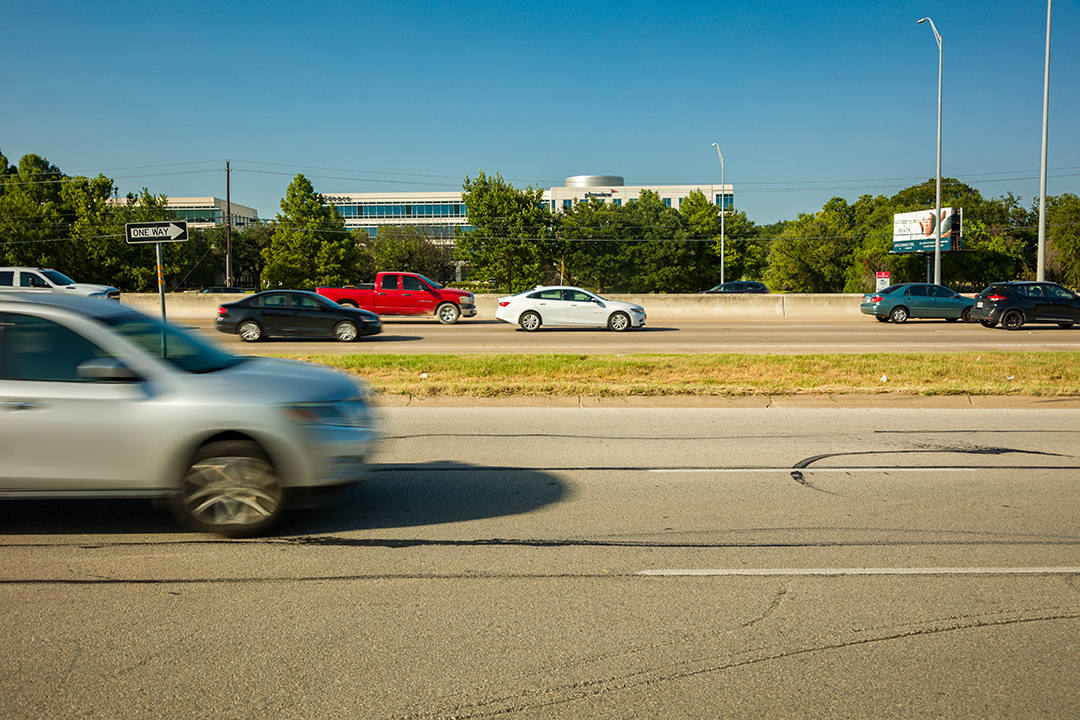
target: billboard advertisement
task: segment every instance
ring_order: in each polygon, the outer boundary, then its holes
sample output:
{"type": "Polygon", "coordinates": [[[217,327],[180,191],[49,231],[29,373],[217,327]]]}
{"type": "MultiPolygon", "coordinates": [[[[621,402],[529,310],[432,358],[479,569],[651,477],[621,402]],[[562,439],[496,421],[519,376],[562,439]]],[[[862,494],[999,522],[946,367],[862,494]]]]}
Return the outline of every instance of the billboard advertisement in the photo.
{"type": "Polygon", "coordinates": [[[960,250],[960,238],[962,234],[962,208],[955,212],[953,208],[942,208],[939,219],[934,209],[898,214],[894,214],[893,253],[924,252],[933,252],[935,248],[936,221],[940,220],[941,228],[941,251],[960,250]]]}

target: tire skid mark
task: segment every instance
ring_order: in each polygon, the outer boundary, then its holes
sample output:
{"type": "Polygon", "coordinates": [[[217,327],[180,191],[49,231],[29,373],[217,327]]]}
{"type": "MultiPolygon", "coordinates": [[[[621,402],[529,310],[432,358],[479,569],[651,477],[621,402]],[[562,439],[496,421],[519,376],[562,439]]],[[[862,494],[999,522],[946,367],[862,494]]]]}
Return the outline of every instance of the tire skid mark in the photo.
{"type": "MultiPolygon", "coordinates": [[[[784,647],[768,646],[713,656],[604,677],[537,688],[526,688],[482,701],[456,703],[445,708],[400,716],[400,720],[425,720],[429,718],[483,718],[553,707],[601,695],[642,688],[789,658],[916,637],[927,637],[951,632],[1011,626],[1027,623],[1080,619],[1080,605],[1003,611],[994,614],[942,618],[903,625],[864,629],[784,647]]],[[[630,649],[625,655],[638,653],[641,649],[630,649]]],[[[543,674],[538,670],[534,676],[543,674]]]]}

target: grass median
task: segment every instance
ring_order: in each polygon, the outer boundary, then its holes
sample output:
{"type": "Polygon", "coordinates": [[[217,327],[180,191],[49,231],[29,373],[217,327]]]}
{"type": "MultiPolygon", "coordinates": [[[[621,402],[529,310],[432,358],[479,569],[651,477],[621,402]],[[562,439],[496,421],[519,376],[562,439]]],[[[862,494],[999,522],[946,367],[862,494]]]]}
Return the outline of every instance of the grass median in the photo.
{"type": "Polygon", "coordinates": [[[808,355],[746,355],[738,354],[652,355],[502,354],[484,355],[292,354],[284,356],[323,364],[361,376],[380,394],[391,395],[480,397],[543,396],[742,396],[879,394],[1080,397],[1080,355],[1066,352],[965,352],[947,353],[808,355]]]}

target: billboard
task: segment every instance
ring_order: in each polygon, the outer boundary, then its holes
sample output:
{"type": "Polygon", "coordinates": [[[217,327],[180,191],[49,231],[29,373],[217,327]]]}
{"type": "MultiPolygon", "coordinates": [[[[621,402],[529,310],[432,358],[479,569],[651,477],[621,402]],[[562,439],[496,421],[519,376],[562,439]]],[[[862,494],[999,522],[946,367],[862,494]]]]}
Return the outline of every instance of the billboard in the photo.
{"type": "MultiPolygon", "coordinates": [[[[894,214],[893,253],[926,252],[935,252],[936,210],[931,210],[894,214]]],[[[962,234],[962,208],[955,212],[953,208],[942,208],[940,220],[941,226],[941,251],[959,250],[961,246],[960,241],[962,234]]]]}

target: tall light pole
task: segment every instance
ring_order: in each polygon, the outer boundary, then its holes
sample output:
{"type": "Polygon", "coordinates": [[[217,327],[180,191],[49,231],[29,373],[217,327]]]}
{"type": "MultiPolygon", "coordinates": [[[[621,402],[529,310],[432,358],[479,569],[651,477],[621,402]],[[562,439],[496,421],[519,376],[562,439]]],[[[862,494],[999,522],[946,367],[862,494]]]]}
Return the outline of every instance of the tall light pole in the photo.
{"type": "Polygon", "coordinates": [[[721,164],[722,172],[720,206],[721,218],[721,274],[720,281],[722,285],[725,281],[725,262],[726,258],[725,251],[725,237],[726,191],[724,181],[724,160],[717,143],[712,144],[717,150],[721,164]]]}
{"type": "Polygon", "coordinates": [[[929,21],[939,48],[938,99],[937,128],[937,172],[935,230],[934,283],[941,285],[941,140],[942,76],[942,37],[938,32],[931,18],[927,17],[916,22],[920,24],[929,21]]]}
{"type": "Polygon", "coordinates": [[[1048,109],[1050,58],[1051,24],[1052,0],[1048,0],[1048,10],[1044,78],[1043,118],[1042,131],[1040,194],[1039,227],[1037,257],[1037,281],[1045,281],[1046,210],[1047,149],[1048,123],[1048,109]]]}

